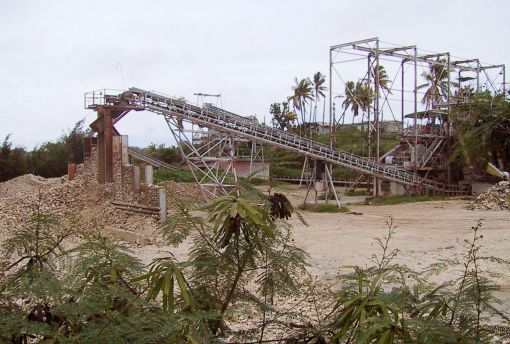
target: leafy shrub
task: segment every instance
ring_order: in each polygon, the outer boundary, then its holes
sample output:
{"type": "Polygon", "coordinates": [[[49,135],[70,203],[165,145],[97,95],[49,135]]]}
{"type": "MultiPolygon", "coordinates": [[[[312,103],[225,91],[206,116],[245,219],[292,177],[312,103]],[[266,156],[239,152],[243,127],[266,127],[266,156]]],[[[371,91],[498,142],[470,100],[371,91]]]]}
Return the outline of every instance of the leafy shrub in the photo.
{"type": "Polygon", "coordinates": [[[158,169],[154,170],[153,175],[154,183],[158,184],[165,181],[186,182],[195,182],[192,172],[187,170],[181,169],[175,169],[175,170],[163,168],[158,169]]]}

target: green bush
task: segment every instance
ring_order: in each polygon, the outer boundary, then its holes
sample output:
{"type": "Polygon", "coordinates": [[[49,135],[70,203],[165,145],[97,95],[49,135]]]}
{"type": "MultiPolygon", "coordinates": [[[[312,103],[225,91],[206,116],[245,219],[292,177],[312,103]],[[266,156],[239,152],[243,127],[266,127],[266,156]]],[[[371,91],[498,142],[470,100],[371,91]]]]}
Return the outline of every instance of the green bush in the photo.
{"type": "Polygon", "coordinates": [[[165,181],[186,182],[194,182],[195,180],[191,171],[186,170],[182,169],[175,169],[175,170],[163,168],[158,169],[154,170],[153,177],[155,185],[165,181]]]}

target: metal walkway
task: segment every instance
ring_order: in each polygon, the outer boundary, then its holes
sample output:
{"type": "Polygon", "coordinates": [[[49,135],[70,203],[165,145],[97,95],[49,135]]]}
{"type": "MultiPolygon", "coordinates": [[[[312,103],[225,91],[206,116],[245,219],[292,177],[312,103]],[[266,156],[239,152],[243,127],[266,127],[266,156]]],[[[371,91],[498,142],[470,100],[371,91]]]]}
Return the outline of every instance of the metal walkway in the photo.
{"type": "Polygon", "coordinates": [[[193,105],[183,100],[136,88],[131,88],[120,97],[127,101],[132,105],[164,116],[188,121],[201,126],[232,134],[237,136],[278,147],[286,150],[293,151],[311,158],[349,168],[365,174],[413,187],[432,190],[450,194],[462,194],[467,191],[456,185],[447,185],[430,179],[424,178],[414,173],[352,154],[343,151],[294,134],[270,127],[249,119],[210,105],[201,107],[193,105]]]}
{"type": "Polygon", "coordinates": [[[136,149],[129,147],[128,150],[128,154],[132,157],[134,158],[142,161],[157,168],[165,168],[175,170],[177,167],[153,158],[136,149]]]}

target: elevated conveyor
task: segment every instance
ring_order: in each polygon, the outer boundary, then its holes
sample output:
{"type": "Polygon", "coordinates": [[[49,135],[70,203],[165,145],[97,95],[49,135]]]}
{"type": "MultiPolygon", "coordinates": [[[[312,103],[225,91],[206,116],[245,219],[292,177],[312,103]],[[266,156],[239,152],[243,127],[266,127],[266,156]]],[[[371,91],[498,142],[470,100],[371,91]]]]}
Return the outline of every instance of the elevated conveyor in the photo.
{"type": "Polygon", "coordinates": [[[252,141],[266,144],[301,154],[310,158],[355,170],[361,173],[423,190],[431,190],[452,195],[456,195],[468,192],[457,185],[449,185],[423,177],[415,173],[401,169],[395,166],[388,165],[334,148],[324,144],[284,131],[270,127],[253,120],[216,107],[211,105],[197,106],[189,103],[182,99],[136,88],[130,88],[129,90],[120,94],[115,100],[111,99],[107,102],[95,105],[94,101],[87,103],[91,99],[86,97],[86,107],[91,108],[108,105],[124,107],[139,110],[146,110],[164,116],[167,120],[188,121],[194,124],[223,132],[252,141]]]}
{"type": "Polygon", "coordinates": [[[129,91],[123,93],[120,97],[132,106],[166,116],[188,121],[198,125],[277,147],[304,155],[308,157],[352,169],[365,174],[413,187],[432,190],[449,194],[461,194],[466,192],[457,185],[449,185],[422,177],[414,173],[346,152],[291,133],[276,129],[216,107],[208,105],[202,107],[190,104],[184,100],[136,88],[130,88],[129,91]]]}

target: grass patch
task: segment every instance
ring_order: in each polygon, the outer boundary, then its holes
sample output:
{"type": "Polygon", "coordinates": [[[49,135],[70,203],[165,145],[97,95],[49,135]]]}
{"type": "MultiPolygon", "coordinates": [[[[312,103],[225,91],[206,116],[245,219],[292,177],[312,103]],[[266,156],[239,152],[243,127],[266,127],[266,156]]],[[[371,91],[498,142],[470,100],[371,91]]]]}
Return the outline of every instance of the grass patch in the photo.
{"type": "Polygon", "coordinates": [[[338,208],[336,204],[301,204],[297,207],[301,210],[302,210],[321,213],[344,213],[351,212],[349,208],[343,205],[339,208],[338,208]]]}
{"type": "Polygon", "coordinates": [[[408,203],[422,202],[431,201],[444,200],[447,198],[444,196],[414,195],[415,196],[408,195],[398,195],[394,196],[389,196],[371,197],[366,199],[365,204],[370,205],[392,205],[408,203]]]}

